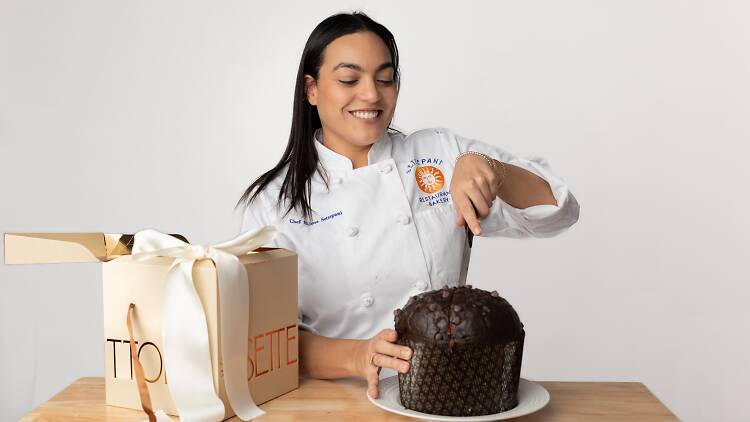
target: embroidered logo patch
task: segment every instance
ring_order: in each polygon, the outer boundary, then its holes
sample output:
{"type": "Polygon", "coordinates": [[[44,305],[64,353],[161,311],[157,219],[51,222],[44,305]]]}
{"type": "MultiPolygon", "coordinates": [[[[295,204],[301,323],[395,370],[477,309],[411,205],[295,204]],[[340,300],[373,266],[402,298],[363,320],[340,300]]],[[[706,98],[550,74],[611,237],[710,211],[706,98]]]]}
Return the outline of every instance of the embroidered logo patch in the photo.
{"type": "Polygon", "coordinates": [[[433,166],[418,166],[415,171],[415,177],[418,187],[424,192],[430,194],[438,192],[443,188],[445,181],[443,173],[437,168],[433,166]]]}

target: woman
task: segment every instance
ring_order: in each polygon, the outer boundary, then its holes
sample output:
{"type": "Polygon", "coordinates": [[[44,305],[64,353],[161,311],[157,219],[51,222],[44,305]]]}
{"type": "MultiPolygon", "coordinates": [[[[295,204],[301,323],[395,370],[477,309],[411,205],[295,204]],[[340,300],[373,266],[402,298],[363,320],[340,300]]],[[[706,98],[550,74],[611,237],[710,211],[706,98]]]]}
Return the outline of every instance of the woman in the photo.
{"type": "Polygon", "coordinates": [[[423,291],[458,285],[467,235],[463,227],[467,225],[476,236],[549,237],[564,231],[578,220],[578,204],[566,185],[542,162],[524,160],[484,143],[462,137],[446,129],[425,129],[407,136],[391,127],[399,90],[398,52],[392,33],[362,13],[334,15],[324,20],[313,30],[302,53],[294,96],[293,120],[287,148],[277,165],[250,184],[238,204],[246,204],[241,231],[275,224],[280,234],[270,246],[292,249],[299,257],[300,356],[302,372],[316,378],[364,377],[367,381],[369,394],[376,398],[380,368],[406,373],[412,351],[394,343],[393,311],[403,306],[408,298],[423,291]]]}

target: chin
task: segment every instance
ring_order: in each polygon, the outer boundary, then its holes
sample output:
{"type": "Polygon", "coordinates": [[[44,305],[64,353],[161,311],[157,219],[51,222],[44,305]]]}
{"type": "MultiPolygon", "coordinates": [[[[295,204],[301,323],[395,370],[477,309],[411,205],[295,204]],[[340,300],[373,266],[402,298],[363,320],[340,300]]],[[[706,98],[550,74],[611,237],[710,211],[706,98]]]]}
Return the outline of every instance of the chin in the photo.
{"type": "Polygon", "coordinates": [[[352,131],[350,139],[352,139],[357,145],[364,146],[371,145],[375,143],[382,137],[385,132],[386,128],[378,129],[373,128],[369,130],[363,130],[361,129],[352,131]]]}

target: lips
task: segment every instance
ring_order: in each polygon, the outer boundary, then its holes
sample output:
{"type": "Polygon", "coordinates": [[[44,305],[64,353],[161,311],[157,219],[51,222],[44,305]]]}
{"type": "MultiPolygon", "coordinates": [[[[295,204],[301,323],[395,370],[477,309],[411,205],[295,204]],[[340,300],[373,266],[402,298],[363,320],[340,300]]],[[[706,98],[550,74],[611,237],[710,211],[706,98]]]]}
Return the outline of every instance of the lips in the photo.
{"type": "Polygon", "coordinates": [[[368,110],[360,110],[350,111],[349,113],[355,117],[361,120],[376,120],[382,114],[382,110],[375,110],[372,109],[368,110]]]}

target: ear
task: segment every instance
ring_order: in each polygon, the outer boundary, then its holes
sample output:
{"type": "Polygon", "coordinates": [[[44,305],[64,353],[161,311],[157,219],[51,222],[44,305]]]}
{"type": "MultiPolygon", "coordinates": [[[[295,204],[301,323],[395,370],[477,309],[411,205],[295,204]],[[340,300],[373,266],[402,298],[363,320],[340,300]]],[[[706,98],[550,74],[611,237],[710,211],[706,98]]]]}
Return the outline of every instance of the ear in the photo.
{"type": "Polygon", "coordinates": [[[309,103],[314,106],[317,106],[317,85],[316,81],[312,76],[308,75],[304,75],[305,89],[306,97],[309,103]]]}

